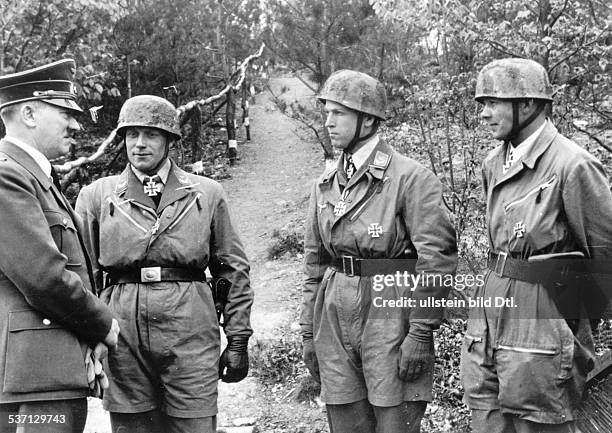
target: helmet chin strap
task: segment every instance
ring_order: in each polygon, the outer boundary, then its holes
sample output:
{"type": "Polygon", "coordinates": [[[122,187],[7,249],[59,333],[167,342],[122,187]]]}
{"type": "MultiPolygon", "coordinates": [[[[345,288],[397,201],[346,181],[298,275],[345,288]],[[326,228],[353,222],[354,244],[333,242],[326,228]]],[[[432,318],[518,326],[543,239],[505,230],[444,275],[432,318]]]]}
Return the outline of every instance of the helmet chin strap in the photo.
{"type": "Polygon", "coordinates": [[[352,139],[344,150],[344,152],[349,153],[353,153],[353,150],[358,143],[362,142],[367,140],[375,134],[377,129],[373,128],[369,133],[362,137],[360,137],[361,128],[363,123],[364,116],[364,112],[357,112],[357,120],[355,134],[352,139]]]}
{"type": "MultiPolygon", "coordinates": [[[[516,138],[522,129],[523,129],[533,122],[545,108],[545,104],[539,104],[534,112],[522,122],[519,124],[519,104],[522,102],[519,100],[513,100],[512,103],[513,119],[513,123],[511,131],[508,135],[504,140],[505,143],[511,142],[514,138],[516,138]]],[[[514,144],[511,145],[515,146],[514,144]]]]}

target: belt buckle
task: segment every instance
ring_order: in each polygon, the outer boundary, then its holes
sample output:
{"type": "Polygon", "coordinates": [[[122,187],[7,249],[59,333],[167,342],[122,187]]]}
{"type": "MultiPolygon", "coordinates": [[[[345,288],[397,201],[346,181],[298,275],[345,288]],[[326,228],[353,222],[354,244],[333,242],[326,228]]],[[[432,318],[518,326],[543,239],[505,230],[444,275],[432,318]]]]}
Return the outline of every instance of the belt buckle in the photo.
{"type": "Polygon", "coordinates": [[[505,267],[508,254],[505,252],[502,252],[498,253],[494,271],[497,276],[502,277],[503,277],[503,274],[505,267]]]}
{"type": "Polygon", "coordinates": [[[354,276],[355,268],[355,258],[352,256],[342,256],[342,263],[343,273],[344,273],[348,276],[354,276]],[[347,268],[347,264],[348,262],[349,266],[347,268]]]}
{"type": "Polygon", "coordinates": [[[161,282],[161,267],[143,267],[140,271],[141,282],[161,282]]]}

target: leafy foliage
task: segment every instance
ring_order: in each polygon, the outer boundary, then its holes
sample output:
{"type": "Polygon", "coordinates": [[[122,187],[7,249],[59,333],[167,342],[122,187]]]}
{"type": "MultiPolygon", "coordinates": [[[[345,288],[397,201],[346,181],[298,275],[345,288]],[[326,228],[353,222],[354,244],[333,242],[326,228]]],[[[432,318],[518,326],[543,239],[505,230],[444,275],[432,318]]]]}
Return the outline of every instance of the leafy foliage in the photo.
{"type": "Polygon", "coordinates": [[[297,333],[284,330],[282,338],[271,340],[258,340],[250,349],[251,355],[250,360],[251,370],[252,374],[256,376],[265,384],[271,385],[285,381],[289,378],[297,376],[299,371],[303,373],[305,369],[302,359],[302,347],[301,338],[297,333]]]}

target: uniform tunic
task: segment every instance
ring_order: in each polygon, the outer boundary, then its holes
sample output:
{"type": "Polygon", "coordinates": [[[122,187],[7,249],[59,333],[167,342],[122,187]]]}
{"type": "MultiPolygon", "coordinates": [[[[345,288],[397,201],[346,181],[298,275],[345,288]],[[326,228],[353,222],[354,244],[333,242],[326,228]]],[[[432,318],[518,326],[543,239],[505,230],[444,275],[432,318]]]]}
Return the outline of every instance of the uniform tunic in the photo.
{"type": "Polygon", "coordinates": [[[446,287],[419,287],[413,291],[402,285],[392,285],[379,292],[372,291],[372,277],[350,276],[331,267],[332,261],[345,255],[368,259],[411,258],[416,259],[416,273],[455,273],[457,259],[455,234],[441,200],[441,185],[435,175],[414,160],[400,155],[380,140],[368,159],[347,183],[341,158],[338,167],[324,174],[316,181],[311,196],[305,236],[305,268],[306,278],[300,322],[303,334],[313,335],[321,376],[323,400],[329,404],[351,403],[367,398],[375,406],[396,406],[406,401],[431,399],[433,367],[414,382],[402,382],[398,375],[399,348],[408,331],[410,317],[438,327],[441,313],[439,309],[423,309],[418,316],[408,308],[377,308],[372,303],[377,296],[386,299],[445,297],[448,291],[446,287]],[[345,212],[338,216],[334,211],[341,202],[345,203],[345,212]]]}
{"type": "MultiPolygon", "coordinates": [[[[142,185],[128,166],[121,175],[103,178],[82,189],[76,207],[87,227],[86,238],[94,255],[94,271],[100,288],[104,272],[117,273],[152,266],[209,270],[214,277],[225,277],[233,283],[224,312],[226,336],[251,335],[250,310],[253,298],[248,276],[249,268],[243,247],[231,223],[225,194],[218,183],[210,179],[186,173],[173,163],[157,210],[152,199],[144,194],[142,185]]],[[[105,287],[101,295],[118,319],[122,329],[117,350],[110,353],[109,360],[111,385],[104,397],[105,409],[115,412],[142,412],[161,407],[168,415],[178,417],[200,417],[216,415],[216,404],[220,334],[211,291],[207,282],[177,282],[125,283],[105,287]]]]}
{"type": "MultiPolygon", "coordinates": [[[[533,422],[558,424],[574,419],[576,409],[580,403],[589,364],[593,357],[593,343],[588,319],[580,320],[573,331],[558,311],[555,302],[543,285],[499,276],[490,270],[475,296],[486,298],[513,298],[517,308],[475,308],[471,310],[462,355],[462,374],[466,401],[471,408],[484,410],[500,408],[503,413],[514,414],[533,422]]],[[[560,134],[548,120],[545,127],[528,152],[503,175],[502,167],[506,150],[503,145],[493,150],[482,164],[487,204],[488,233],[491,250],[496,253],[505,252],[511,257],[526,260],[533,255],[579,251],[588,258],[612,260],[612,195],[602,166],[592,155],[560,134]]],[[[590,296],[587,287],[574,287],[583,302],[590,296]]]]}
{"type": "Polygon", "coordinates": [[[0,403],[5,403],[82,398],[88,395],[88,388],[84,356],[87,343],[94,344],[104,339],[110,330],[112,318],[110,311],[93,293],[87,254],[79,237],[80,220],[65,199],[31,156],[8,140],[1,140],[0,146],[0,403]]]}

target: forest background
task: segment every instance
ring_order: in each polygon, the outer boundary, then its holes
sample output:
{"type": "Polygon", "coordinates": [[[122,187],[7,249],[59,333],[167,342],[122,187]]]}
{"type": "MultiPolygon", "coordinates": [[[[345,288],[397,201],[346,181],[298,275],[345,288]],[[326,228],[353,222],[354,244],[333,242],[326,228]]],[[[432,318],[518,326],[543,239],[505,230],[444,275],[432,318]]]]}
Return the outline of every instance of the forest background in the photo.
{"type": "MultiPolygon", "coordinates": [[[[493,144],[478,121],[479,107],[473,100],[476,77],[480,68],[491,60],[510,56],[536,59],[548,70],[555,92],[551,117],[556,126],[602,161],[612,176],[612,4],[604,0],[109,0],[0,0],[0,74],[8,74],[69,56],[77,62],[76,79],[80,105],[96,114],[80,119],[86,127],[69,159],[91,154],[115,127],[120,107],[129,96],[148,93],[165,97],[178,106],[217,95],[222,89],[244,77],[244,84],[215,101],[184,112],[182,119],[184,137],[177,147],[179,164],[216,178],[227,176],[232,154],[227,149],[239,122],[246,117],[235,105],[244,109],[253,92],[264,90],[269,76],[279,70],[297,76],[315,95],[331,72],[346,67],[366,72],[384,82],[390,97],[388,120],[380,133],[399,151],[420,161],[433,170],[445,186],[444,199],[458,233],[461,272],[479,272],[484,266],[487,244],[484,228],[484,209],[479,165],[493,144]],[[264,42],[265,48],[243,73],[236,68],[247,57],[257,52],[264,42]]],[[[442,330],[445,338],[439,368],[447,372],[436,384],[440,404],[459,405],[461,392],[456,375],[461,325],[450,325],[442,330]]],[[[305,138],[321,144],[321,157],[330,160],[335,156],[323,126],[321,108],[312,101],[286,101],[280,93],[274,98],[280,111],[300,122],[311,135],[305,138]]],[[[100,176],[119,172],[127,162],[120,142],[114,141],[97,162],[69,171],[62,182],[68,196],[74,200],[81,186],[100,176]]],[[[281,357],[257,360],[268,381],[286,380],[284,373],[269,374],[271,367],[281,369],[286,362],[299,360],[299,341],[293,337],[284,340],[281,357]]],[[[279,238],[281,249],[300,254],[303,226],[279,238]]],[[[444,414],[444,428],[461,430],[462,421],[444,414]]]]}

